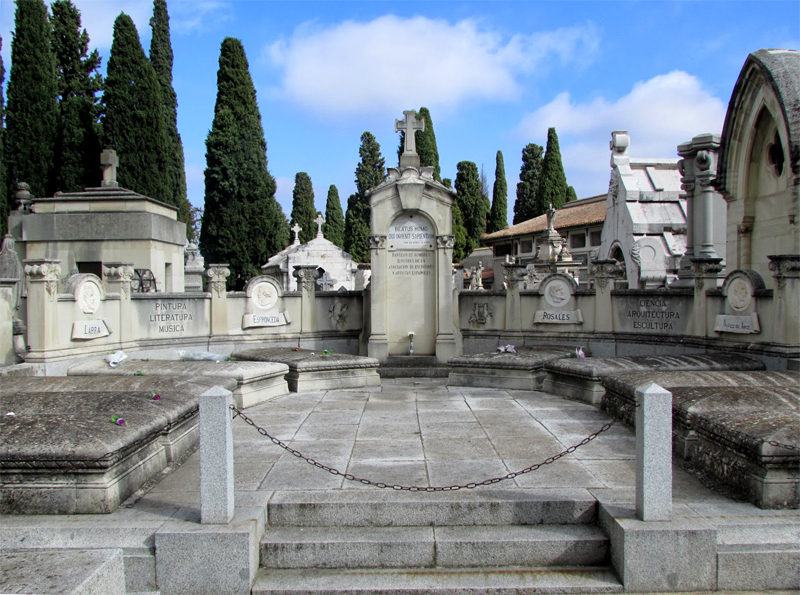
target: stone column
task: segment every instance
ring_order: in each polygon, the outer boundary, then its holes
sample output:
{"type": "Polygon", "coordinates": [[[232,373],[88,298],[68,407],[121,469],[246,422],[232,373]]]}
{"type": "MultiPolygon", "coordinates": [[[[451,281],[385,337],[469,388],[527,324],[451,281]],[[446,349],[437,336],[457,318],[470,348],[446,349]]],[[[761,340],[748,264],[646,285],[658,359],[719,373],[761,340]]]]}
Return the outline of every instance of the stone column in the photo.
{"type": "Polygon", "coordinates": [[[507,331],[522,331],[520,288],[519,283],[527,273],[527,266],[513,263],[502,263],[503,271],[506,288],[505,311],[505,320],[504,329],[507,331]]]}
{"type": "Polygon", "coordinates": [[[800,343],[800,302],[800,254],[790,254],[786,255],[769,255],[769,269],[775,273],[773,277],[777,290],[775,296],[775,317],[772,325],[775,333],[773,340],[781,343],[796,344],[800,343]]]}
{"type": "Polygon", "coordinates": [[[106,291],[109,293],[117,293],[120,295],[119,320],[119,341],[122,343],[135,340],[133,328],[133,322],[131,302],[131,284],[134,273],[134,267],[133,263],[106,263],[103,267],[103,277],[106,284],[106,291]]]}
{"type": "Polygon", "coordinates": [[[594,332],[613,332],[613,309],[611,292],[615,289],[615,280],[624,277],[624,269],[616,259],[591,261],[589,271],[595,282],[594,319],[594,332]]]}
{"type": "Polygon", "coordinates": [[[28,288],[27,301],[27,312],[28,344],[30,348],[30,355],[36,357],[42,357],[46,351],[56,346],[58,341],[57,314],[58,279],[61,273],[60,260],[46,259],[24,260],[24,268],[28,288]]]}
{"type": "Polygon", "coordinates": [[[437,360],[444,363],[457,355],[457,346],[455,330],[457,326],[454,322],[454,303],[453,280],[452,275],[440,274],[439,271],[452,271],[453,250],[455,241],[455,235],[440,235],[436,237],[437,277],[437,293],[438,297],[437,312],[437,322],[436,353],[437,360]]]}
{"type": "Polygon", "coordinates": [[[295,265],[293,275],[297,280],[298,286],[301,290],[301,333],[308,332],[313,332],[317,330],[315,297],[316,289],[316,281],[322,276],[322,270],[316,265],[295,265]]]}
{"type": "Polygon", "coordinates": [[[210,264],[206,272],[206,276],[210,279],[211,291],[211,324],[210,335],[219,335],[229,334],[228,324],[227,299],[226,281],[230,274],[229,264],[226,263],[222,264],[210,264]]]}
{"type": "Polygon", "coordinates": [[[216,385],[199,396],[200,467],[201,524],[227,524],[234,518],[234,469],[232,427],[230,406],[233,402],[232,393],[216,385]]]}
{"type": "Polygon", "coordinates": [[[387,268],[387,254],[386,245],[387,235],[373,235],[368,238],[371,257],[371,272],[379,271],[381,274],[372,274],[369,283],[370,295],[371,327],[367,351],[368,356],[383,362],[388,359],[387,314],[386,308],[388,300],[387,289],[387,280],[385,272],[387,268]]]}
{"type": "Polygon", "coordinates": [[[637,460],[636,477],[636,510],[637,518],[642,521],[670,521],[672,512],[672,393],[651,382],[649,386],[636,388],[636,456],[637,460]]]}
{"type": "Polygon", "coordinates": [[[722,272],[724,268],[721,258],[700,258],[691,258],[691,274],[694,279],[695,293],[693,304],[693,323],[694,334],[705,338],[708,332],[708,316],[706,291],[721,286],[723,279],[722,272]]]}

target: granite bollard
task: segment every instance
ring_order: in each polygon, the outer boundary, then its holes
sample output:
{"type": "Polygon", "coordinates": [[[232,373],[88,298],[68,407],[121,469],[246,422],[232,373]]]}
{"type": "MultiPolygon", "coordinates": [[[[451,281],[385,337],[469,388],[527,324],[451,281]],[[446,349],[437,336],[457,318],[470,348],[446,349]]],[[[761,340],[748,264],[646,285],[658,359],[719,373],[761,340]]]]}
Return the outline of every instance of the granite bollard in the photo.
{"type": "Polygon", "coordinates": [[[672,512],[672,394],[655,383],[636,389],[636,457],[637,461],[636,474],[636,512],[638,520],[647,521],[670,521],[672,512]]]}
{"type": "Polygon", "coordinates": [[[227,524],[234,518],[234,507],[233,443],[230,405],[233,401],[232,393],[219,386],[215,386],[200,395],[200,472],[201,524],[227,524]]]}

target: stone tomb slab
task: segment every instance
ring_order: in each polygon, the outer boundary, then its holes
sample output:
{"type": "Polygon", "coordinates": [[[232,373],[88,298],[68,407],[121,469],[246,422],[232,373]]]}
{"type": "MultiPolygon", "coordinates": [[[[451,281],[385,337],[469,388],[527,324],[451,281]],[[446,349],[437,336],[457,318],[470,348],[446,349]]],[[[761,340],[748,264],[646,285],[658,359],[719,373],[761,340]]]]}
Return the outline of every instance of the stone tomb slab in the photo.
{"type": "Polygon", "coordinates": [[[147,481],[157,476],[167,465],[186,454],[198,442],[198,396],[215,384],[232,391],[236,384],[231,378],[128,377],[57,377],[5,378],[0,388],[0,514],[87,514],[112,512],[147,481]],[[124,419],[123,426],[113,422],[115,416],[124,419]]]}
{"type": "Polygon", "coordinates": [[[289,393],[285,377],[289,370],[287,365],[275,362],[229,362],[154,360],[142,360],[126,359],[115,367],[111,368],[104,359],[85,362],[72,366],[68,371],[68,376],[132,376],[138,373],[144,376],[170,376],[231,378],[238,382],[233,394],[237,407],[246,408],[289,393]]]}
{"type": "Polygon", "coordinates": [[[567,398],[581,401],[599,406],[605,393],[602,381],[605,377],[629,372],[646,371],[713,371],[736,370],[764,370],[766,365],[760,360],[750,356],[735,354],[709,354],[703,355],[638,356],[610,358],[562,359],[546,362],[545,367],[547,374],[544,384],[544,390],[567,398]]]}
{"type": "Polygon", "coordinates": [[[270,362],[288,366],[288,373],[286,379],[290,391],[297,392],[358,388],[381,385],[378,373],[379,361],[373,358],[339,353],[323,354],[322,350],[316,351],[305,349],[283,348],[256,348],[235,351],[231,356],[232,359],[247,362],[270,362]]]}
{"type": "Polygon", "coordinates": [[[460,386],[528,390],[541,390],[546,376],[544,369],[545,362],[574,356],[569,347],[559,346],[518,347],[515,353],[505,353],[491,352],[453,358],[447,363],[452,367],[448,381],[448,386],[460,386]]]}
{"type": "Polygon", "coordinates": [[[606,378],[603,382],[607,390],[604,406],[612,413],[623,416],[630,424],[635,388],[647,382],[655,382],[673,393],[673,441],[675,454],[687,464],[700,469],[733,492],[762,508],[792,508],[800,505],[800,373],[762,371],[758,372],[689,372],[631,373],[606,378]]]}

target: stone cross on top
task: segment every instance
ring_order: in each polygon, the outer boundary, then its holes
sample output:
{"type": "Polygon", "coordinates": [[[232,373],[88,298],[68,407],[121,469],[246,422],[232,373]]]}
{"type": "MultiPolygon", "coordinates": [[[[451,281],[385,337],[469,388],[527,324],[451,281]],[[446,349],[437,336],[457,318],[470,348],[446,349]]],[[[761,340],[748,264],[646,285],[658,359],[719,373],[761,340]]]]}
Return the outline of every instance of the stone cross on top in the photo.
{"type": "Polygon", "coordinates": [[[315,220],[316,224],[317,222],[318,229],[316,238],[321,238],[323,237],[322,226],[325,222],[325,219],[321,213],[320,212],[315,220]]]}
{"type": "Polygon", "coordinates": [[[101,187],[108,187],[115,188],[119,186],[116,178],[117,174],[116,171],[119,162],[115,150],[109,149],[104,149],[101,154],[100,159],[103,172],[103,178],[101,183],[101,187]]]}
{"type": "Polygon", "coordinates": [[[404,150],[400,158],[400,167],[420,167],[420,162],[419,157],[416,151],[415,140],[415,131],[424,131],[425,127],[425,121],[417,118],[415,110],[408,110],[404,112],[404,120],[395,120],[395,131],[403,131],[405,135],[404,150]]]}
{"type": "Polygon", "coordinates": [[[299,232],[303,229],[296,223],[292,226],[291,230],[294,234],[294,238],[293,243],[295,245],[300,243],[299,236],[299,232]]]}

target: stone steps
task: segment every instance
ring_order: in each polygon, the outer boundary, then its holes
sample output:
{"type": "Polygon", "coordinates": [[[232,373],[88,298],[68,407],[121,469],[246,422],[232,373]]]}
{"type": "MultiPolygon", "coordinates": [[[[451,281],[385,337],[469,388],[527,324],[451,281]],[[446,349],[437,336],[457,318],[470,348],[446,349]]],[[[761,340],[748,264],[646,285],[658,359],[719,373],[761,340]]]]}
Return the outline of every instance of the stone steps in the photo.
{"type": "Polygon", "coordinates": [[[261,567],[282,569],[299,568],[455,568],[525,566],[533,567],[554,566],[596,566],[605,564],[608,557],[608,541],[600,529],[592,525],[540,525],[534,526],[406,527],[327,527],[269,528],[260,541],[261,567]]]}
{"type": "Polygon", "coordinates": [[[507,568],[442,569],[304,570],[272,570],[260,569],[251,592],[254,595],[382,595],[420,595],[424,594],[449,595],[528,595],[532,593],[569,593],[573,594],[616,593],[622,592],[622,587],[612,571],[604,568],[507,568]]]}
{"type": "Polygon", "coordinates": [[[90,549],[58,550],[29,549],[27,550],[3,550],[0,556],[0,593],[35,593],[41,595],[92,595],[96,594],[111,595],[125,595],[126,591],[122,551],[118,549],[90,549]]]}
{"type": "Polygon", "coordinates": [[[359,527],[400,526],[406,527],[492,525],[560,525],[593,523],[597,517],[597,501],[586,489],[554,489],[506,490],[500,489],[429,493],[416,493],[359,489],[337,491],[313,490],[291,490],[275,492],[268,505],[268,523],[270,527],[359,527]]]}

